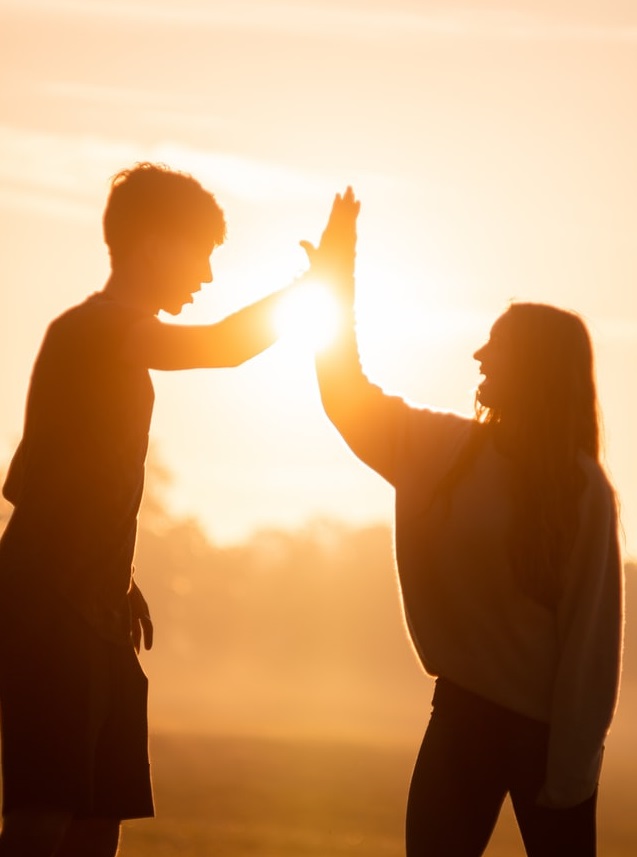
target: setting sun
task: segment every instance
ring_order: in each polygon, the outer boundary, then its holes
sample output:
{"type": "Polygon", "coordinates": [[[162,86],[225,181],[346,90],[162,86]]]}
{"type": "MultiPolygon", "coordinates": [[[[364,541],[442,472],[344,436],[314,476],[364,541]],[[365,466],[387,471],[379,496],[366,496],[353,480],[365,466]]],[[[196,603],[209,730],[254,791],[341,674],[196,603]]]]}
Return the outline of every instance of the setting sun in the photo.
{"type": "Polygon", "coordinates": [[[326,347],[335,336],[339,320],[339,313],[337,304],[326,285],[318,281],[309,281],[301,284],[285,296],[278,307],[275,319],[275,324],[278,335],[286,339],[293,339],[306,344],[314,350],[320,350],[326,347]]]}

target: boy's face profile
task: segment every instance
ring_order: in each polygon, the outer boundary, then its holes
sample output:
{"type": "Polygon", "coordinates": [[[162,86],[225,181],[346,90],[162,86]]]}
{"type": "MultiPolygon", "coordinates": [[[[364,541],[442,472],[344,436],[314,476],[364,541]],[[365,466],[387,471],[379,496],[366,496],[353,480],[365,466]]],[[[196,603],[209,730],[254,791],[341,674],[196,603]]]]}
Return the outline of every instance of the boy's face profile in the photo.
{"type": "Polygon", "coordinates": [[[153,294],[157,308],[173,315],[179,314],[185,304],[193,302],[193,295],[200,290],[202,283],[207,283],[213,280],[210,258],[215,245],[208,240],[187,235],[152,235],[146,242],[146,257],[150,270],[153,294]]]}

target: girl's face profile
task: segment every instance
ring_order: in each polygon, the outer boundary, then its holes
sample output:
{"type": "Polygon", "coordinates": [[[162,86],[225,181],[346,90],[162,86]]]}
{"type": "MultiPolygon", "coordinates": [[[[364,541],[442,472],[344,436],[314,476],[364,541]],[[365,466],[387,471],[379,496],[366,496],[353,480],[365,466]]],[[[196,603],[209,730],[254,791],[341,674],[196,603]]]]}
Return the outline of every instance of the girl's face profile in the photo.
{"type": "Polygon", "coordinates": [[[484,376],[477,389],[477,399],[482,406],[490,408],[501,409],[510,398],[514,388],[513,351],[513,337],[509,318],[505,314],[496,321],[491,329],[488,341],[475,352],[473,356],[479,364],[480,373],[484,376]]]}

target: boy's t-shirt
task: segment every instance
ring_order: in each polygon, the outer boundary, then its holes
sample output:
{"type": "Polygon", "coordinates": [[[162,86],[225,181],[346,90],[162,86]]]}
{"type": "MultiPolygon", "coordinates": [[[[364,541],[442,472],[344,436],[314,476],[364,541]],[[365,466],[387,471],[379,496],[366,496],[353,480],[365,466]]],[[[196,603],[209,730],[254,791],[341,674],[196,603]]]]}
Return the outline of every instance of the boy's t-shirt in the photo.
{"type": "Polygon", "coordinates": [[[0,544],[0,587],[46,588],[76,608],[99,633],[117,641],[129,641],[128,592],[131,574],[154,394],[148,370],[124,359],[124,345],[133,326],[145,317],[141,310],[113,301],[99,292],[66,312],[50,324],[33,370],[27,403],[23,437],[12,462],[3,491],[15,507],[0,544]]]}

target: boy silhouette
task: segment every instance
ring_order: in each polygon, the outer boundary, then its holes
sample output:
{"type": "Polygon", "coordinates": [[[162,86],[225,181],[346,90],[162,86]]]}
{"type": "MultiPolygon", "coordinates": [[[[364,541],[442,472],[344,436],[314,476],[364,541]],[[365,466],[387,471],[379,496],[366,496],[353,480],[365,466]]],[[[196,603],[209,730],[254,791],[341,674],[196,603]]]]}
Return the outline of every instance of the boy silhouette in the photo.
{"type": "Polygon", "coordinates": [[[15,506],[0,543],[0,704],[2,719],[3,820],[0,847],[1,857],[111,857],[117,852],[121,819],[154,815],[147,745],[147,681],[136,657],[143,639],[146,649],[152,645],[152,625],[146,604],[131,574],[154,394],[149,369],[173,370],[237,366],[268,348],[275,339],[270,317],[283,292],[268,297],[211,326],[181,326],[161,323],[156,316],[160,309],[176,315],[212,277],[210,255],[225,240],[225,216],[213,197],[193,177],[145,162],[115,175],[102,222],[111,260],[111,274],[104,288],[51,322],[32,372],[22,439],[11,463],[3,494],[15,506]]]}

